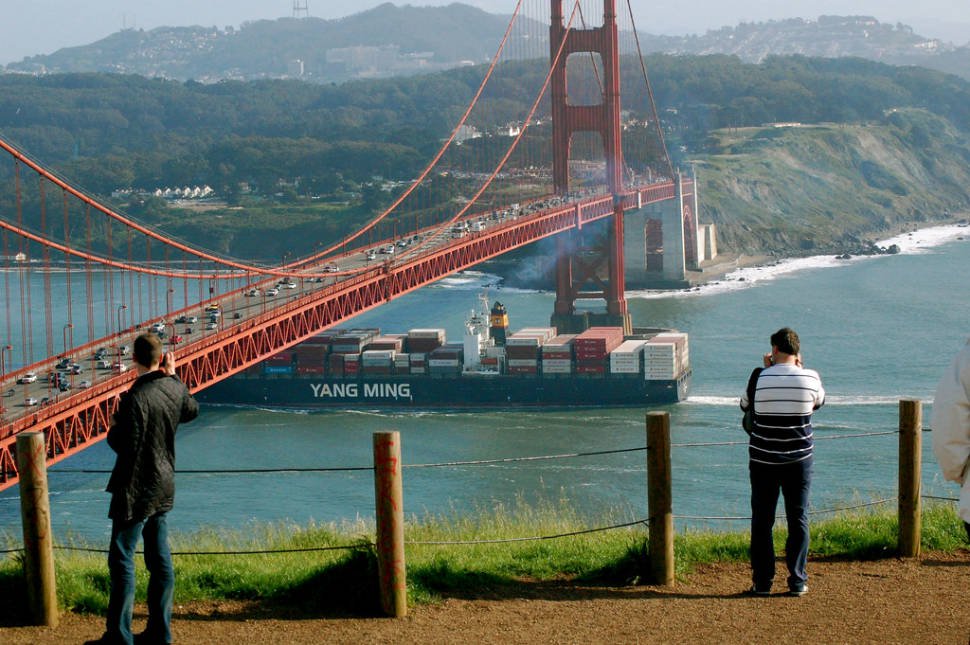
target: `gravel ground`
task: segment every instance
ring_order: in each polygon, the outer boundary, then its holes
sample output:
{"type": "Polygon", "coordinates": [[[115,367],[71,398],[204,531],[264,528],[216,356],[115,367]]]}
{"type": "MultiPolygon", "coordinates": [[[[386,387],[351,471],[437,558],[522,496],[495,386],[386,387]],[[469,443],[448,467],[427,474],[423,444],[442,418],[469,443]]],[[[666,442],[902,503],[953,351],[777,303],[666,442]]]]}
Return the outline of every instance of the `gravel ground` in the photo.
{"type": "MultiPolygon", "coordinates": [[[[249,603],[223,602],[176,606],[173,628],[177,643],[495,643],[720,643],[905,643],[970,645],[970,550],[948,554],[926,553],[920,560],[810,561],[810,594],[796,599],[779,593],[769,597],[747,597],[741,593],[750,583],[747,565],[739,564],[704,565],[670,588],[647,586],[613,587],[580,585],[568,581],[546,582],[525,581],[474,597],[449,597],[436,604],[413,607],[405,619],[328,615],[325,607],[319,613],[296,612],[249,603]]],[[[56,628],[0,626],[0,643],[6,645],[79,643],[102,634],[102,617],[65,613],[56,628]]],[[[136,632],[144,626],[144,607],[136,615],[136,632]]],[[[783,566],[780,561],[777,589],[784,589],[783,566]]]]}

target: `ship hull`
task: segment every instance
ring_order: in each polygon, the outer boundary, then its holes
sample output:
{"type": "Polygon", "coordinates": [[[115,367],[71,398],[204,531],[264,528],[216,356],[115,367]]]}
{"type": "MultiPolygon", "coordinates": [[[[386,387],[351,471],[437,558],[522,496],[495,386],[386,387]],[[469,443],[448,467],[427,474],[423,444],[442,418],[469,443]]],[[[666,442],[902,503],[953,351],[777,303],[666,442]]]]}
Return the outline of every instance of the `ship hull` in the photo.
{"type": "Polygon", "coordinates": [[[612,375],[596,377],[577,376],[545,377],[490,374],[469,374],[449,376],[429,376],[425,375],[346,378],[295,375],[279,376],[238,376],[219,382],[195,395],[201,403],[277,408],[306,409],[324,408],[457,409],[520,407],[654,406],[675,403],[686,398],[690,383],[690,371],[675,380],[646,380],[641,377],[612,375]]]}

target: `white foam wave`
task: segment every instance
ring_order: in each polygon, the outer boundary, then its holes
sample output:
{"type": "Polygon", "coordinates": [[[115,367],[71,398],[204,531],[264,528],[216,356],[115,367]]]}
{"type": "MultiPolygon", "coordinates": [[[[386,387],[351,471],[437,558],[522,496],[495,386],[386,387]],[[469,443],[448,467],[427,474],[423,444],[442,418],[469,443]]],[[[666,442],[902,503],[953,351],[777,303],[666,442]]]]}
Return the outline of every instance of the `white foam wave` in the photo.
{"type": "Polygon", "coordinates": [[[895,395],[869,395],[847,396],[827,396],[825,403],[828,406],[856,406],[897,405],[902,397],[897,394],[895,395]]]}
{"type": "MultiPolygon", "coordinates": [[[[722,280],[681,291],[644,290],[627,292],[627,298],[649,299],[653,298],[692,297],[736,291],[749,288],[765,282],[806,270],[840,267],[850,263],[866,261],[885,256],[878,255],[868,256],[854,256],[849,259],[838,259],[831,255],[804,257],[781,260],[767,265],[739,268],[725,275],[722,280]]],[[[965,237],[970,237],[970,229],[960,225],[947,225],[923,229],[909,233],[905,233],[877,242],[877,246],[886,247],[894,244],[899,247],[901,254],[919,254],[931,252],[934,247],[965,237]]]]}
{"type": "Polygon", "coordinates": [[[520,293],[524,294],[541,293],[543,290],[508,287],[503,284],[503,278],[497,275],[479,271],[467,270],[446,277],[433,284],[430,288],[477,291],[487,288],[508,293],[520,293]]]}
{"type": "Polygon", "coordinates": [[[729,405],[734,406],[739,406],[739,396],[730,397],[722,396],[701,396],[689,395],[685,403],[689,404],[711,406],[725,406],[729,405]]]}
{"type": "MultiPolygon", "coordinates": [[[[828,395],[825,402],[825,406],[861,406],[896,405],[902,397],[898,395],[860,395],[836,396],[828,395]]],[[[690,395],[685,403],[702,406],[738,406],[740,395],[734,396],[690,395]]]]}

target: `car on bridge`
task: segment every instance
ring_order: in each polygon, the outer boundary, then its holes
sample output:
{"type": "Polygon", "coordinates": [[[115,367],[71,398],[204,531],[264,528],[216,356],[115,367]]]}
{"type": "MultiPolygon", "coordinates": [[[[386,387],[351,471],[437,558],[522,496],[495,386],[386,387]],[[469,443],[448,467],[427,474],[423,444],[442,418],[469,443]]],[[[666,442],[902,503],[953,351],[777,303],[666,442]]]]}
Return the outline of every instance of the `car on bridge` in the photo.
{"type": "Polygon", "coordinates": [[[34,406],[38,404],[38,400],[36,398],[32,397],[27,397],[24,401],[24,406],[26,407],[30,407],[34,406]]]}
{"type": "Polygon", "coordinates": [[[279,289],[274,287],[266,290],[266,295],[267,297],[271,297],[275,296],[279,294],[279,289]]]}
{"type": "Polygon", "coordinates": [[[260,290],[257,288],[253,288],[248,291],[244,294],[248,297],[256,297],[260,295],[260,290]]]}
{"type": "Polygon", "coordinates": [[[184,315],[179,317],[175,320],[175,323],[180,324],[193,324],[198,322],[198,318],[195,316],[184,315]]]}
{"type": "Polygon", "coordinates": [[[278,287],[288,289],[296,289],[297,285],[293,282],[289,280],[285,280],[278,283],[278,287]]]}
{"type": "Polygon", "coordinates": [[[323,271],[326,273],[335,273],[340,271],[338,270],[340,270],[338,266],[334,264],[329,264],[324,266],[323,271]]]}
{"type": "Polygon", "coordinates": [[[37,375],[33,372],[28,372],[19,378],[17,382],[21,384],[26,384],[33,383],[37,381],[37,375]]]}
{"type": "Polygon", "coordinates": [[[213,321],[211,321],[205,324],[205,330],[215,330],[218,328],[218,324],[213,321]]]}
{"type": "Polygon", "coordinates": [[[89,380],[83,380],[78,383],[78,389],[85,389],[91,386],[91,381],[89,380]]]}
{"type": "Polygon", "coordinates": [[[113,364],[112,367],[113,371],[119,373],[123,373],[128,370],[128,366],[123,362],[120,361],[113,364]]]}
{"type": "Polygon", "coordinates": [[[175,334],[170,337],[169,342],[171,345],[175,345],[183,342],[184,340],[183,336],[175,334]]]}

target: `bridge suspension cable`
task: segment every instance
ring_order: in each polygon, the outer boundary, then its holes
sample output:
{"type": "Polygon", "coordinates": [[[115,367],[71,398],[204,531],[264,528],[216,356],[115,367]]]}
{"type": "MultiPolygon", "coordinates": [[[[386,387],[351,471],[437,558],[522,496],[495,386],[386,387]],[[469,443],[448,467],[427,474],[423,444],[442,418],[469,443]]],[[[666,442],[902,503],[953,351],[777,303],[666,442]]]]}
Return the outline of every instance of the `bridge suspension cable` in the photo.
{"type": "Polygon", "coordinates": [[[632,30],[639,63],[648,98],[652,118],[662,153],[662,159],[665,163],[670,178],[676,177],[674,171],[667,147],[665,137],[656,106],[652,85],[649,80],[644,55],[642,50],[633,12],[631,0],[626,1],[628,12],[631,22],[632,30]]]}

